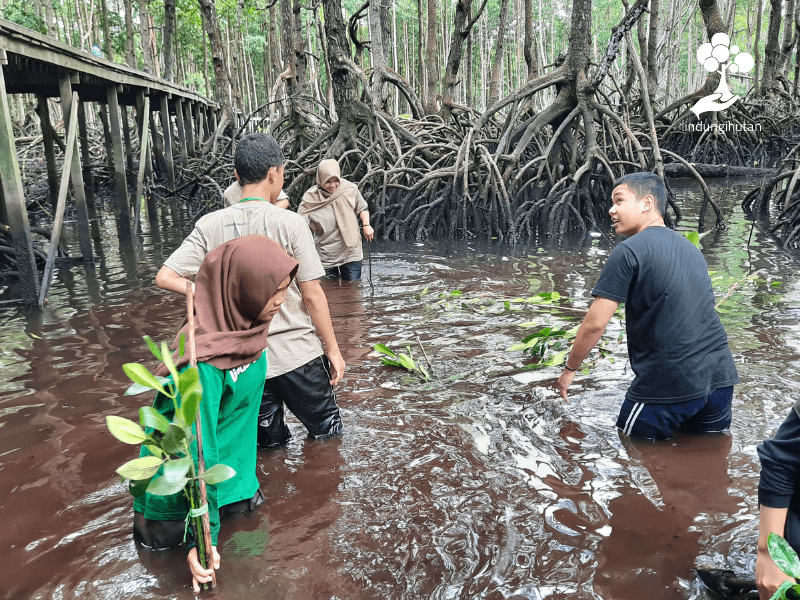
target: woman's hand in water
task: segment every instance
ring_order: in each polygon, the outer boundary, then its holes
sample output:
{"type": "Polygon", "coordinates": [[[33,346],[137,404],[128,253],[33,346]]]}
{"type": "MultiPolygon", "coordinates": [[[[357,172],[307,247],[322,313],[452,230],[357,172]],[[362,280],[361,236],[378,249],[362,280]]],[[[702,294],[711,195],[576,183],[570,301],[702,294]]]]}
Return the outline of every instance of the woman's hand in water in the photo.
{"type": "Polygon", "coordinates": [[[193,590],[199,593],[201,588],[201,584],[206,583],[211,583],[214,575],[214,571],[219,569],[220,565],[220,555],[218,554],[216,546],[212,546],[213,562],[213,569],[204,569],[199,562],[196,547],[191,549],[188,554],[187,558],[193,578],[192,583],[193,590]]]}

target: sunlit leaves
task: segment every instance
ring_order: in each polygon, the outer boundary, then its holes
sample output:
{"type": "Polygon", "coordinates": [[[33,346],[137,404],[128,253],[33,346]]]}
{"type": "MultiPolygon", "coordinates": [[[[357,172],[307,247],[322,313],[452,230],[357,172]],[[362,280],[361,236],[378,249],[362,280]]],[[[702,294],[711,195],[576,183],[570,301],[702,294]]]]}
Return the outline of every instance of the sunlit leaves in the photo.
{"type": "Polygon", "coordinates": [[[163,464],[163,460],[154,456],[146,456],[129,461],[118,468],[116,471],[122,477],[133,480],[138,480],[147,479],[153,476],[163,464]]]}
{"type": "Polygon", "coordinates": [[[120,441],[127,444],[139,444],[149,439],[149,437],[140,425],[128,419],[111,415],[106,417],[107,426],[111,434],[120,441]]]}

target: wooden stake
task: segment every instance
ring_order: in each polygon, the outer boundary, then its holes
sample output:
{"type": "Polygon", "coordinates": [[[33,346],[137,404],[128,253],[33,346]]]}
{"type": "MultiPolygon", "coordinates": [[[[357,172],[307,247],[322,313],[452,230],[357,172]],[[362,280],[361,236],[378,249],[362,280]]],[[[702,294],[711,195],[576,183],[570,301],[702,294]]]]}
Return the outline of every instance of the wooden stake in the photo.
{"type": "MultiPolygon", "coordinates": [[[[187,314],[189,329],[190,367],[196,367],[197,363],[194,330],[194,288],[192,282],[187,282],[186,290],[187,304],[187,314]]],[[[209,516],[207,512],[202,517],[203,534],[206,554],[205,561],[205,567],[214,571],[213,562],[212,543],[210,529],[209,516]]],[[[205,471],[202,438],[202,427],[200,410],[198,405],[195,419],[198,454],[198,475],[202,475],[205,471]]],[[[199,479],[200,501],[200,506],[207,504],[207,494],[205,480],[199,479]]],[[[213,572],[211,586],[216,587],[216,576],[213,572]]]]}

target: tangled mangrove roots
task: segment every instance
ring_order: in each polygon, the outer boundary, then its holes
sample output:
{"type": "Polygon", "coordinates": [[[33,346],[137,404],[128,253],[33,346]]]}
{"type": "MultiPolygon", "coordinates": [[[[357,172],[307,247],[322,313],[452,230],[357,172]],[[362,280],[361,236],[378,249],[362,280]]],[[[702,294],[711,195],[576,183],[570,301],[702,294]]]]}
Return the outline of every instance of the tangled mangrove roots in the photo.
{"type": "MultiPolygon", "coordinates": [[[[12,238],[7,225],[0,223],[0,273],[11,271],[15,276],[17,273],[17,257],[12,238]]],[[[47,259],[47,254],[48,248],[47,244],[51,238],[51,231],[40,227],[30,227],[30,231],[32,235],[33,250],[37,268],[43,270],[47,259]]],[[[59,245],[57,252],[57,258],[69,258],[68,253],[59,245]]]]}
{"type": "Polygon", "coordinates": [[[773,223],[770,228],[770,232],[777,236],[787,248],[800,249],[800,143],[793,148],[782,162],[779,174],[767,181],[763,181],[761,186],[750,192],[742,202],[743,209],[754,214],[770,213],[773,223]]]}
{"type": "Polygon", "coordinates": [[[699,98],[690,95],[668,107],[656,116],[657,125],[661,147],[670,151],[693,163],[764,168],[773,168],[778,166],[791,147],[800,140],[800,117],[793,103],[780,96],[772,96],[767,99],[749,97],[738,101],[724,111],[703,113],[699,120],[690,109],[699,98]]]}

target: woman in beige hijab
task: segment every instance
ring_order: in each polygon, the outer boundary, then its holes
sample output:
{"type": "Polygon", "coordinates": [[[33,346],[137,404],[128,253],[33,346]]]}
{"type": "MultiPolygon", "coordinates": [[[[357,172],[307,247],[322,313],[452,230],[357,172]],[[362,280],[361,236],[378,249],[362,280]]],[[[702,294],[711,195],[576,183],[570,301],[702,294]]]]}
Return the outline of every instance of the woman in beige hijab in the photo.
{"type": "Polygon", "coordinates": [[[369,222],[370,217],[367,204],[354,183],[342,178],[338,162],[333,159],[326,159],[319,164],[317,174],[317,185],[306,191],[297,212],[305,218],[314,234],[316,248],[323,265],[329,276],[340,277],[344,280],[360,280],[363,255],[357,217],[361,220],[365,239],[370,242],[374,236],[374,231],[369,222]]]}

